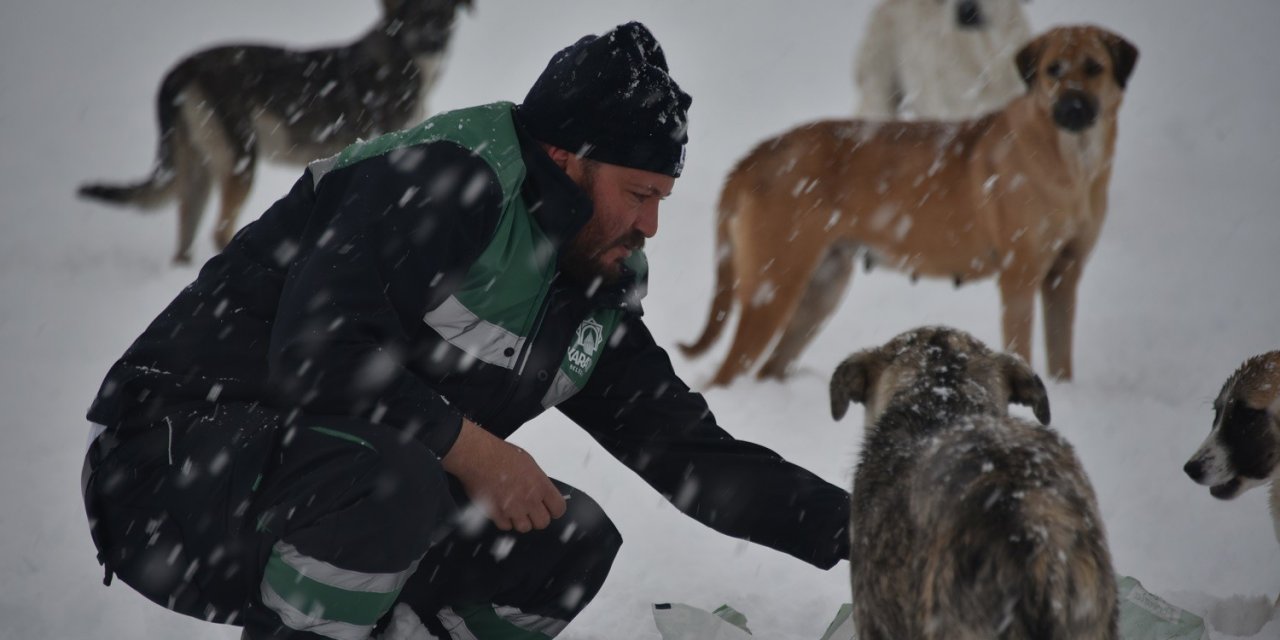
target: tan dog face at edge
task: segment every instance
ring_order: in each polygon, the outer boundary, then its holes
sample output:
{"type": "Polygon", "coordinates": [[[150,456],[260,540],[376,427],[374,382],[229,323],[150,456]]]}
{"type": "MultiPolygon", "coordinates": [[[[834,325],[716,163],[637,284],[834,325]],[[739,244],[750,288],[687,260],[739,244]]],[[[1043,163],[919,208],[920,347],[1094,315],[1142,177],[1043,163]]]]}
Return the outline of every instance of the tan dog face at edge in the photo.
{"type": "Polygon", "coordinates": [[[1209,436],[1184,467],[1188,475],[1199,484],[1209,486],[1212,496],[1226,500],[1232,499],[1249,490],[1273,480],[1280,471],[1280,350],[1247,359],[1227,380],[1213,403],[1214,419],[1209,436]]]}
{"type": "Polygon", "coordinates": [[[694,345],[681,345],[687,355],[701,354],[715,341],[734,307],[740,315],[733,344],[711,384],[726,384],[762,362],[758,376],[781,378],[836,307],[853,274],[853,256],[863,252],[868,262],[920,276],[944,278],[960,283],[995,276],[1001,293],[1004,347],[1030,361],[1035,297],[1042,295],[1050,374],[1067,380],[1072,376],[1071,352],[1077,285],[1104,222],[1118,111],[1138,51],[1121,37],[1095,26],[1058,27],[1032,40],[1016,57],[1029,92],[984,118],[949,123],[834,120],[806,124],[760,144],[736,165],[722,189],[717,228],[717,282],[706,328],[694,345]]]}
{"type": "MultiPolygon", "coordinates": [[[[1274,480],[1280,473],[1280,350],[1247,359],[1226,381],[1213,403],[1213,425],[1208,437],[1183,468],[1196,483],[1208,486],[1213,497],[1228,500],[1272,480],[1272,511],[1280,519],[1280,502],[1274,480]]],[[[1280,539],[1280,520],[1277,520],[1276,535],[1280,539]]]]}
{"type": "MultiPolygon", "coordinates": [[[[1209,436],[1184,466],[1185,473],[1198,484],[1209,487],[1210,495],[1221,500],[1231,500],[1254,488],[1270,483],[1269,502],[1274,534],[1280,542],[1280,351],[1272,351],[1248,359],[1227,379],[1213,403],[1214,417],[1209,436]]],[[[1280,609],[1280,597],[1275,606],[1280,609]]]]}

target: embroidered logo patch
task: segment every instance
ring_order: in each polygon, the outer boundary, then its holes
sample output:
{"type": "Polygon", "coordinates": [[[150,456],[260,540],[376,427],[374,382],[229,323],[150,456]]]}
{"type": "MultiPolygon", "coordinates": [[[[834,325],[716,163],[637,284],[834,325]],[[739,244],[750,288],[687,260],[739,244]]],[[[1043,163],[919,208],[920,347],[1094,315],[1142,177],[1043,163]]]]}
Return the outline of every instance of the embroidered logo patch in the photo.
{"type": "Polygon", "coordinates": [[[583,376],[588,372],[603,342],[603,326],[594,319],[589,317],[582,322],[576,330],[575,341],[568,351],[567,358],[572,374],[583,376]]]}

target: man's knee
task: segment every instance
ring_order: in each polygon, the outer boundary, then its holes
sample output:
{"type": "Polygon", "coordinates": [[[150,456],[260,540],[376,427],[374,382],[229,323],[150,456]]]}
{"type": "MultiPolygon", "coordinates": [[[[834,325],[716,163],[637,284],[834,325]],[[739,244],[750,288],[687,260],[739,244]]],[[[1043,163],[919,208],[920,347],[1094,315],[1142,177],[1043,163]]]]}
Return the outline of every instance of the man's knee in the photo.
{"type": "Polygon", "coordinates": [[[622,544],[622,535],[600,505],[588,495],[568,485],[557,482],[557,486],[561,489],[563,495],[567,495],[565,513],[561,518],[560,531],[560,542],[576,550],[569,555],[585,552],[598,561],[611,565],[622,544]]]}
{"type": "Polygon", "coordinates": [[[448,519],[454,508],[443,470],[436,456],[418,444],[413,450],[400,449],[396,454],[383,454],[383,463],[374,473],[370,498],[394,531],[388,531],[386,544],[401,544],[415,548],[418,555],[424,553],[434,532],[448,519]]]}
{"type": "Polygon", "coordinates": [[[325,426],[309,429],[292,446],[299,446],[291,471],[302,471],[288,498],[278,505],[287,509],[301,502],[312,509],[311,517],[302,527],[321,525],[344,531],[356,537],[369,536],[368,541],[389,550],[395,549],[415,559],[425,551],[432,532],[444,522],[454,507],[438,457],[416,440],[404,440],[399,433],[387,428],[338,428],[325,426]],[[310,483],[304,478],[318,476],[323,479],[310,483]]]}

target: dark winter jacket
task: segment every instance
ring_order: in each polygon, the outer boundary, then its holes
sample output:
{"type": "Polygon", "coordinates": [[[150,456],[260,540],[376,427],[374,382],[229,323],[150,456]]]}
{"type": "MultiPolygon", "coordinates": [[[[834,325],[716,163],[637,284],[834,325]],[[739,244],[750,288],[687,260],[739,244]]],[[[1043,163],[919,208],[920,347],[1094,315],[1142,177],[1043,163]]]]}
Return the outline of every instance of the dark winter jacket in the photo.
{"type": "Polygon", "coordinates": [[[313,415],[353,415],[403,430],[443,458],[458,435],[463,415],[502,439],[553,405],[686,513],[723,533],[763,544],[825,568],[847,555],[848,494],[762,447],[734,439],[718,427],[703,398],[684,385],[640,318],[645,268],[637,251],[621,282],[591,291],[558,274],[557,255],[593,212],[590,200],[522,130],[507,102],[435,116],[417,127],[356,145],[333,158],[313,163],[286,196],[241,232],[160,315],[110,370],[87,417],[127,438],[131,430],[150,428],[170,416],[212,411],[220,402],[257,402],[276,407],[289,423],[313,415]]]}

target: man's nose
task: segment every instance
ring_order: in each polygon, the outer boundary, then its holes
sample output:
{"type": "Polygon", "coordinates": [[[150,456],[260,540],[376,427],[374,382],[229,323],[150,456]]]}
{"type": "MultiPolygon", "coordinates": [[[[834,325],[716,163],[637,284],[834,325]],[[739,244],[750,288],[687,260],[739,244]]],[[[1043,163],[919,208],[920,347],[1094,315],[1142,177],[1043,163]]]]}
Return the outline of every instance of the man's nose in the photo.
{"type": "Polygon", "coordinates": [[[658,206],[655,204],[651,206],[643,206],[635,224],[635,229],[641,233],[647,238],[651,238],[656,235],[658,227],[658,206]]]}

